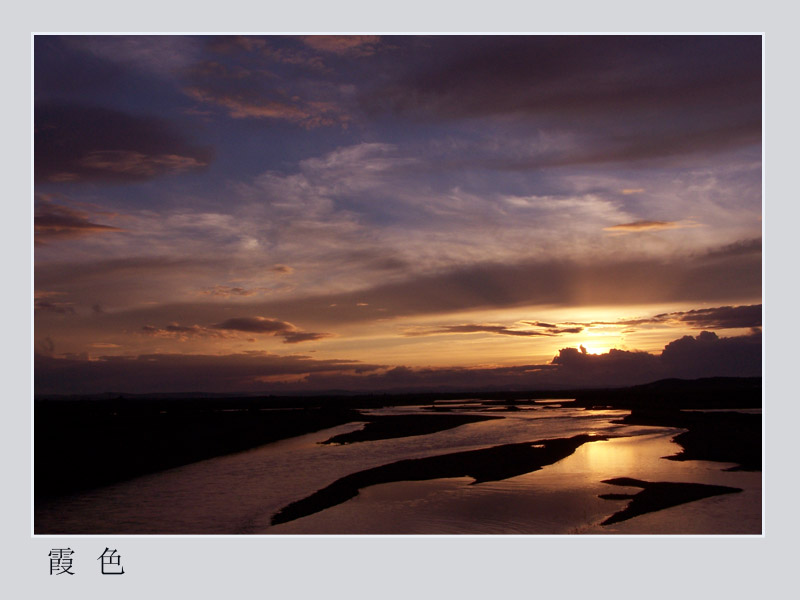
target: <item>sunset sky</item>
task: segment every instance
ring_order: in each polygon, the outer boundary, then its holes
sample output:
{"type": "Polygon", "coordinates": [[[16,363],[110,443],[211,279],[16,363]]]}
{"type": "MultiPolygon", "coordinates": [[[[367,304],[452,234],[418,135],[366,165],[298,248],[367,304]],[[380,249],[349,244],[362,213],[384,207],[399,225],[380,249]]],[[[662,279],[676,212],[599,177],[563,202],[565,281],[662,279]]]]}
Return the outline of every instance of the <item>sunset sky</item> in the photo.
{"type": "Polygon", "coordinates": [[[762,276],[762,38],[758,36],[360,36],[36,36],[34,44],[35,393],[40,394],[94,392],[282,392],[326,390],[511,389],[634,384],[669,377],[761,374],[762,276]]]}

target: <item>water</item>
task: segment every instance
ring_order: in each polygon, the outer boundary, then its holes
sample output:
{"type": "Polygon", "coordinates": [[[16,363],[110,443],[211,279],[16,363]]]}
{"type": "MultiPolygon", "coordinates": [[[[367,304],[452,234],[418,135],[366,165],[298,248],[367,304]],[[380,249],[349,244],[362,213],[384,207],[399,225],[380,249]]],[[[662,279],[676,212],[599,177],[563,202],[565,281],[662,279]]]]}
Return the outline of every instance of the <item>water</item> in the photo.
{"type": "MultiPolygon", "coordinates": [[[[566,406],[561,408],[539,408],[493,413],[506,418],[469,424],[433,434],[336,446],[317,443],[335,435],[359,429],[364,423],[353,423],[263,446],[252,450],[207,460],[36,505],[35,533],[70,534],[509,534],[720,533],[761,534],[761,473],[723,471],[729,464],[700,461],[676,462],[661,458],[681,451],[670,439],[681,430],[668,428],[618,425],[610,422],[628,413],[615,410],[587,411],[566,406]],[[472,485],[472,479],[462,477],[416,482],[396,482],[365,488],[356,498],[315,514],[275,526],[269,525],[272,515],[289,503],[305,497],[347,474],[400,460],[489,447],[495,445],[571,436],[580,433],[628,436],[584,444],[572,455],[541,470],[501,481],[472,485]],[[599,494],[639,491],[600,483],[613,477],[631,477],[644,480],[707,483],[742,488],[745,492],[708,498],[605,527],[599,523],[625,506],[627,500],[600,500],[599,494]]],[[[374,410],[374,414],[418,414],[430,412],[421,406],[374,410]]],[[[460,403],[451,410],[461,414],[483,414],[474,403],[460,403]]]]}

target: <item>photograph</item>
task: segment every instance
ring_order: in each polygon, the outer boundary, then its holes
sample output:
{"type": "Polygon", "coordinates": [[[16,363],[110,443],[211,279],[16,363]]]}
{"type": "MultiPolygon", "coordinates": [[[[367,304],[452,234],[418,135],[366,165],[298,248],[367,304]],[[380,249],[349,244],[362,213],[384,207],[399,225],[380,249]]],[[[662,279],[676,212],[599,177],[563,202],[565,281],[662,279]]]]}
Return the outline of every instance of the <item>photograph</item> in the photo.
{"type": "MultiPolygon", "coordinates": [[[[759,33],[361,33],[356,34],[42,33],[31,34],[32,254],[31,534],[52,539],[49,574],[70,577],[75,536],[221,536],[308,539],[314,536],[491,537],[750,536],[764,535],[764,272],[764,35],[759,33]]],[[[101,541],[91,561],[104,574],[122,574],[124,547],[101,541]]]]}

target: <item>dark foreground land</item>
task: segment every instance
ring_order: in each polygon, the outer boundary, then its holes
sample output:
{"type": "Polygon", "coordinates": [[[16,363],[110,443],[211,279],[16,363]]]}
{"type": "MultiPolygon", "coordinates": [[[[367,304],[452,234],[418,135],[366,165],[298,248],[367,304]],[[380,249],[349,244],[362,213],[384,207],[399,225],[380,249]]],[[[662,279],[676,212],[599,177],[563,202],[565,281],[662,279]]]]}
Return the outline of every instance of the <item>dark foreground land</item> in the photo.
{"type": "Polygon", "coordinates": [[[701,460],[736,463],[730,470],[759,471],[762,467],[761,439],[762,419],[760,414],[745,414],[734,412],[693,412],[677,410],[645,409],[638,409],[618,422],[630,424],[665,426],[688,429],[672,439],[683,448],[681,453],[668,458],[681,461],[690,460],[701,460]]]}
{"type": "Polygon", "coordinates": [[[136,406],[133,402],[96,403],[79,402],[36,407],[34,473],[35,497],[43,498],[95,487],[233,452],[241,451],[279,440],[339,425],[360,419],[359,412],[345,408],[339,409],[329,408],[279,409],[267,411],[196,408],[184,405],[136,406]]]}
{"type": "MultiPolygon", "coordinates": [[[[487,411],[534,404],[535,399],[552,398],[575,399],[570,405],[587,408],[608,407],[632,410],[625,423],[670,426],[688,429],[675,439],[685,450],[675,459],[684,460],[701,459],[735,463],[742,469],[761,469],[761,415],[688,412],[682,409],[722,409],[761,408],[761,378],[717,378],[692,381],[668,380],[617,390],[572,390],[521,392],[342,395],[306,397],[113,397],[36,399],[34,406],[34,494],[39,499],[95,487],[181,465],[352,422],[367,422],[362,430],[330,438],[326,443],[350,443],[431,433],[498,416],[475,416],[436,412],[438,400],[479,399],[487,411]],[[425,404],[436,410],[430,415],[369,416],[358,409],[425,404]]],[[[480,471],[470,471],[487,480],[503,474],[505,466],[499,454],[480,471]]],[[[530,458],[533,471],[543,455],[537,451],[538,458],[530,458]]],[[[464,469],[441,467],[447,473],[464,469]]],[[[509,469],[520,462],[512,456],[509,469]]]]}
{"type": "Polygon", "coordinates": [[[416,459],[403,460],[352,474],[339,479],[308,497],[288,505],[275,514],[272,519],[273,525],[292,521],[340,504],[356,496],[361,488],[379,484],[402,481],[416,481],[457,477],[472,477],[475,483],[502,480],[538,470],[547,465],[552,464],[570,455],[583,443],[609,439],[605,436],[578,435],[573,437],[518,443],[416,459]]]}
{"type": "Polygon", "coordinates": [[[364,429],[332,437],[323,443],[348,443],[429,434],[470,423],[502,417],[447,414],[425,415],[371,416],[361,413],[356,408],[392,405],[392,397],[384,396],[379,399],[375,397],[342,398],[339,407],[328,398],[279,399],[144,399],[140,398],[39,400],[35,403],[34,464],[35,497],[44,498],[96,487],[234,452],[242,451],[280,440],[354,422],[366,422],[364,429]],[[292,401],[302,407],[291,407],[292,401]],[[68,457],[66,463],[58,457],[68,457]]]}
{"type": "Polygon", "coordinates": [[[631,501],[624,509],[616,513],[600,524],[604,526],[623,521],[645,514],[701,499],[718,495],[741,492],[741,489],[724,486],[691,483],[669,482],[650,482],[629,478],[617,478],[603,481],[603,483],[619,486],[640,488],[643,490],[635,494],[601,494],[600,498],[611,500],[631,499],[631,501]]]}

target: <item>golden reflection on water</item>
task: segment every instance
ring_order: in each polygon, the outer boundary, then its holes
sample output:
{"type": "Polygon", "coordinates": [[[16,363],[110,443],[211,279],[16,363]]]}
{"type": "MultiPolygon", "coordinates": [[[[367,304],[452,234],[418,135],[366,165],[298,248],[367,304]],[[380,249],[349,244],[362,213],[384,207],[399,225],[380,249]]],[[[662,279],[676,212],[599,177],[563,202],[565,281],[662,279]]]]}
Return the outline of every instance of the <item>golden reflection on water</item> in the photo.
{"type": "Polygon", "coordinates": [[[623,438],[614,440],[593,442],[582,446],[582,453],[587,470],[594,472],[606,473],[629,469],[641,461],[642,454],[631,438],[623,438]]]}

